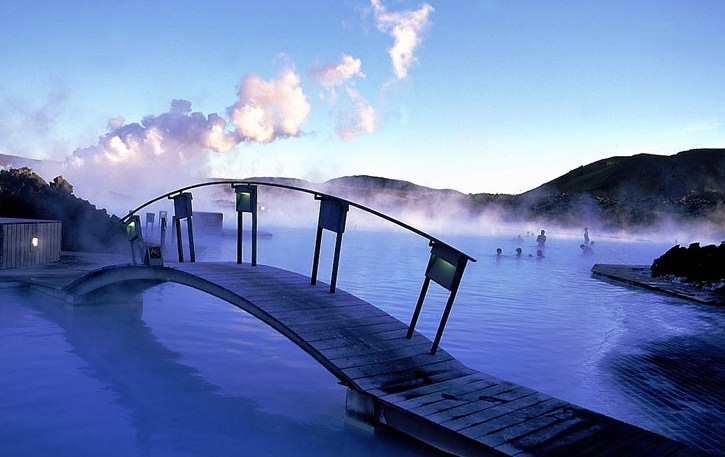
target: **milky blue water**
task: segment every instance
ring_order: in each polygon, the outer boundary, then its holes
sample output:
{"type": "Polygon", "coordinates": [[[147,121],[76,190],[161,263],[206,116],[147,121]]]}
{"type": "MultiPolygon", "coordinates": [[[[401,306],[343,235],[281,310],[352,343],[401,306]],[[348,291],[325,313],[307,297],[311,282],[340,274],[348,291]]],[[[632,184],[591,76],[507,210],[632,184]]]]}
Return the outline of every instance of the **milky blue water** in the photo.
{"type": "MultiPolygon", "coordinates": [[[[71,310],[47,298],[9,287],[0,291],[0,455],[212,456],[217,455],[434,455],[433,451],[396,433],[374,432],[345,419],[345,388],[303,351],[258,321],[227,303],[185,286],[163,284],[150,288],[140,296],[119,294],[96,305],[71,310]]],[[[543,260],[527,257],[537,251],[532,237],[513,242],[513,233],[496,236],[444,236],[445,240],[478,259],[468,269],[440,346],[472,367],[681,440],[688,430],[670,421],[667,409],[650,405],[613,368],[617,360],[641,353],[647,344],[683,336],[723,331],[723,320],[717,309],[593,278],[590,272],[593,263],[649,264],[673,243],[634,241],[610,238],[596,239],[593,257],[581,254],[578,235],[550,233],[543,260]],[[523,247],[523,259],[513,255],[516,246],[523,247]],[[502,258],[495,255],[496,247],[504,249],[502,258]]],[[[408,323],[422,283],[429,252],[427,241],[411,233],[349,229],[344,238],[338,287],[363,298],[408,323]]],[[[314,230],[265,227],[273,236],[259,239],[259,262],[310,275],[314,230]]],[[[432,340],[448,293],[432,284],[417,329],[432,340]]],[[[198,240],[197,260],[235,260],[234,235],[198,240]]],[[[328,282],[334,236],[325,234],[319,280],[328,282]]]]}

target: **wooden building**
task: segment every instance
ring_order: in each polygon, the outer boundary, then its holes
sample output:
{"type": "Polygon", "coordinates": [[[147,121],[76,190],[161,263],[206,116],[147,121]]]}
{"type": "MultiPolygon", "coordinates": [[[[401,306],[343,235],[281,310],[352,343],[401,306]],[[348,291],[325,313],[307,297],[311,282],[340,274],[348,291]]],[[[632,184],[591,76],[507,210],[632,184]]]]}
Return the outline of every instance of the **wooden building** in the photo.
{"type": "Polygon", "coordinates": [[[61,222],[52,220],[19,219],[9,218],[0,218],[0,269],[14,268],[44,264],[60,260],[61,247],[61,222]]]}

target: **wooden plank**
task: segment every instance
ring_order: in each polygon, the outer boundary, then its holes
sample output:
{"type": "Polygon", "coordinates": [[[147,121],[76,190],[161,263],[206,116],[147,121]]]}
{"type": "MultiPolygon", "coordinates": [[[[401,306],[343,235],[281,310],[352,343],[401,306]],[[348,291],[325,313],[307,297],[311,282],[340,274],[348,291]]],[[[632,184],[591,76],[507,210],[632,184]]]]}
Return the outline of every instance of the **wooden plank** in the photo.
{"type": "Polygon", "coordinates": [[[398,348],[391,344],[391,349],[387,350],[382,350],[378,349],[377,345],[374,346],[360,339],[360,343],[353,347],[346,347],[329,349],[321,351],[329,360],[338,366],[343,369],[358,367],[375,363],[390,362],[403,357],[424,356],[429,355],[431,342],[410,342],[407,340],[404,342],[400,342],[398,348]]]}
{"type": "MultiPolygon", "coordinates": [[[[411,408],[411,411],[424,416],[428,416],[443,411],[455,409],[456,416],[448,419],[455,420],[465,417],[478,411],[492,407],[506,401],[530,394],[528,390],[524,391],[520,385],[506,381],[487,386],[477,386],[476,390],[470,391],[460,398],[448,398],[442,397],[436,403],[428,404],[423,407],[417,407],[411,408]]],[[[443,422],[442,420],[434,419],[437,422],[443,422]]]]}
{"type": "Polygon", "coordinates": [[[473,437],[478,437],[476,427],[480,427],[486,422],[519,409],[531,406],[550,398],[545,395],[520,386],[490,396],[481,396],[479,401],[436,411],[426,416],[448,428],[473,437]]]}
{"type": "MultiPolygon", "coordinates": [[[[391,331],[396,331],[407,332],[407,326],[394,319],[385,319],[387,320],[370,323],[363,323],[359,325],[355,323],[346,327],[345,330],[349,335],[359,337],[391,331]]],[[[315,331],[311,331],[303,332],[306,340],[311,342],[326,339],[329,335],[329,329],[325,328],[322,326],[315,331]]]]}
{"type": "MultiPolygon", "coordinates": [[[[401,344],[408,344],[403,341],[406,338],[400,336],[400,334],[395,332],[382,332],[372,335],[364,336],[350,335],[344,332],[344,326],[346,321],[342,320],[334,323],[328,322],[331,331],[329,338],[318,340],[311,342],[313,346],[322,351],[337,349],[344,350],[347,345],[351,346],[349,349],[354,352],[359,351],[365,351],[361,347],[379,348],[384,347],[386,343],[394,341],[401,344]]],[[[381,316],[368,319],[368,322],[375,320],[380,323],[381,316]]],[[[296,325],[288,325],[289,328],[296,332],[296,325]]],[[[299,334],[304,335],[304,331],[299,334]]]]}
{"type": "Polygon", "coordinates": [[[562,419],[521,436],[509,440],[499,445],[495,446],[496,449],[508,455],[517,455],[523,451],[529,451],[536,454],[534,449],[538,446],[551,440],[557,440],[561,437],[581,428],[586,423],[572,411],[572,415],[570,418],[562,419]]]}
{"type": "Polygon", "coordinates": [[[573,449],[581,455],[596,455],[597,453],[605,451],[617,443],[630,438],[639,434],[641,430],[633,426],[611,419],[615,423],[615,427],[609,427],[602,431],[591,436],[587,439],[576,443],[576,445],[562,446],[557,447],[557,449],[566,452],[573,449]]]}
{"type": "Polygon", "coordinates": [[[369,357],[361,361],[354,366],[342,369],[343,372],[352,379],[367,378],[374,376],[387,374],[394,370],[407,370],[420,369],[433,364],[437,364],[443,362],[457,362],[453,357],[444,353],[433,356],[426,352],[411,356],[405,356],[401,357],[393,355],[389,360],[377,360],[373,357],[369,357]]]}
{"type": "Polygon", "coordinates": [[[353,307],[343,308],[334,313],[322,309],[279,311],[269,313],[282,321],[287,322],[316,323],[339,322],[357,318],[380,316],[391,319],[389,315],[383,311],[371,307],[371,306],[360,305],[353,307]]]}
{"type": "Polygon", "coordinates": [[[551,398],[530,407],[521,409],[509,414],[502,416],[495,421],[490,421],[491,429],[499,428],[484,435],[482,439],[486,444],[492,447],[498,447],[505,443],[537,431],[571,417],[573,415],[567,403],[557,399],[551,398]]]}
{"type": "Polygon", "coordinates": [[[471,368],[463,367],[461,363],[443,362],[442,363],[429,365],[417,369],[397,371],[375,376],[355,379],[354,383],[359,386],[362,390],[389,393],[434,383],[438,380],[444,380],[461,376],[461,372],[471,373],[471,368]]]}
{"type": "MultiPolygon", "coordinates": [[[[347,326],[343,328],[349,330],[347,333],[351,336],[360,336],[371,333],[384,333],[382,332],[370,332],[366,327],[373,326],[373,330],[379,327],[385,327],[392,326],[393,328],[398,327],[400,323],[390,316],[381,315],[377,315],[373,317],[366,317],[351,319],[347,320],[347,326]]],[[[303,325],[294,323],[293,326],[298,333],[303,334],[311,341],[319,341],[327,338],[325,334],[329,334],[330,326],[325,324],[315,324],[303,325]]]]}
{"type": "MultiPolygon", "coordinates": [[[[398,392],[380,396],[380,400],[393,404],[398,405],[402,403],[401,407],[408,408],[407,402],[414,402],[429,395],[435,395],[451,387],[459,385],[463,385],[480,381],[490,381],[489,377],[479,372],[465,375],[459,378],[454,378],[443,382],[411,389],[402,392],[398,392]]],[[[411,403],[411,407],[415,405],[411,403]]]]}
{"type": "Polygon", "coordinates": [[[448,404],[460,406],[467,403],[477,401],[477,392],[495,385],[491,380],[466,377],[464,378],[456,378],[455,382],[439,383],[430,388],[430,393],[405,400],[397,402],[396,405],[411,411],[415,410],[417,415],[430,410],[423,407],[434,408],[440,407],[442,400],[448,404]]]}
{"type": "Polygon", "coordinates": [[[477,371],[470,368],[466,367],[459,370],[445,371],[427,375],[426,382],[422,382],[418,379],[409,380],[391,381],[383,385],[374,385],[368,384],[364,389],[367,393],[376,397],[407,391],[412,389],[447,381],[452,379],[461,377],[475,373],[477,371]]]}

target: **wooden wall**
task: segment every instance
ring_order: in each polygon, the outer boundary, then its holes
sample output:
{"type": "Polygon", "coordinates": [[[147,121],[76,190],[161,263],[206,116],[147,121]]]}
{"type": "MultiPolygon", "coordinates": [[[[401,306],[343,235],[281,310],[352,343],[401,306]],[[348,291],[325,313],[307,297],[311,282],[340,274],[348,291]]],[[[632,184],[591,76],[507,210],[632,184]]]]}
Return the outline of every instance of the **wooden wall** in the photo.
{"type": "Polygon", "coordinates": [[[61,240],[61,221],[30,221],[14,220],[10,222],[0,222],[0,269],[13,268],[43,264],[60,260],[61,240]],[[32,237],[38,237],[39,244],[35,248],[30,245],[32,237]]]}

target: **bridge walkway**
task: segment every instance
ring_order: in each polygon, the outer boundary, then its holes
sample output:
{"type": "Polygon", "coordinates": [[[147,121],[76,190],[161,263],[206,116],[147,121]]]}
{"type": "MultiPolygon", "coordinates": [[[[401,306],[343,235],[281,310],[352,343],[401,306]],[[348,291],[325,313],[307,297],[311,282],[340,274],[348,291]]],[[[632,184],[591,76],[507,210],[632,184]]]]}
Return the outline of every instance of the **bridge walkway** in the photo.
{"type": "Polygon", "coordinates": [[[324,285],[311,286],[307,277],[273,267],[241,265],[234,263],[181,263],[165,267],[115,266],[97,264],[95,270],[89,262],[66,260],[66,267],[52,266],[13,270],[0,271],[0,280],[26,283],[46,292],[55,290],[57,294],[83,294],[95,288],[128,280],[172,281],[198,288],[223,299],[254,315],[286,336],[313,357],[348,387],[348,412],[374,423],[382,423],[445,451],[458,455],[707,455],[673,440],[467,367],[443,350],[430,354],[431,340],[416,332],[411,340],[405,338],[408,326],[376,307],[339,289],[332,295],[324,285]]]}

